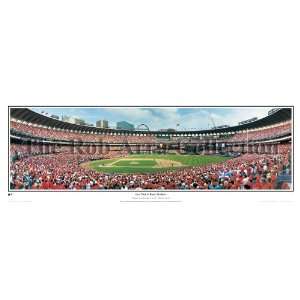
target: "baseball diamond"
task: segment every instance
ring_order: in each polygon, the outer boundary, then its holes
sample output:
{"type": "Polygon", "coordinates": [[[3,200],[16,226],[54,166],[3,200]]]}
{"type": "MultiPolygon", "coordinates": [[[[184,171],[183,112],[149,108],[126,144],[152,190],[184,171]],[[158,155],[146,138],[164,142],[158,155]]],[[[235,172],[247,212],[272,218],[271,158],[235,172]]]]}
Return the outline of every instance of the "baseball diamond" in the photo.
{"type": "Polygon", "coordinates": [[[99,172],[110,173],[123,173],[127,174],[142,173],[152,173],[161,172],[167,170],[172,170],[196,166],[201,166],[212,163],[219,163],[227,160],[229,157],[213,156],[209,156],[181,155],[171,154],[172,155],[157,154],[141,155],[131,155],[125,158],[119,158],[111,160],[98,160],[82,164],[86,167],[95,170],[99,172]]]}

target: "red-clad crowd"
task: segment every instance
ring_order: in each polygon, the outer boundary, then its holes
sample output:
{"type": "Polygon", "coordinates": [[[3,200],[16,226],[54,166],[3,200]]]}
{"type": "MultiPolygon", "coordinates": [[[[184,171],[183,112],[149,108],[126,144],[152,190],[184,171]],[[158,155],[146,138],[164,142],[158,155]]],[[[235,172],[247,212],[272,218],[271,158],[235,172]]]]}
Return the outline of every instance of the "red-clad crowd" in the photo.
{"type": "MultiPolygon", "coordinates": [[[[128,175],[122,174],[110,174],[100,173],[86,168],[82,164],[92,159],[99,158],[88,154],[78,154],[60,153],[25,157],[11,162],[10,179],[10,185],[11,189],[59,190],[79,190],[83,189],[88,190],[118,189],[131,190],[151,189],[160,190],[172,190],[176,189],[183,190],[236,190],[259,189],[267,190],[281,188],[290,188],[289,183],[278,186],[278,176],[283,174],[286,175],[291,175],[290,152],[290,145],[283,149],[281,154],[272,155],[266,154],[245,154],[239,157],[227,160],[226,162],[199,167],[185,168],[153,174],[128,175]]],[[[107,154],[104,158],[110,158],[116,156],[125,156],[127,152],[119,153],[115,152],[107,154]]]]}
{"type": "Polygon", "coordinates": [[[56,151],[57,146],[53,144],[54,145],[49,144],[47,145],[36,145],[32,144],[28,145],[24,144],[11,144],[10,147],[10,154],[12,158],[16,157],[20,158],[29,156],[33,155],[44,154],[55,153],[56,151]]]}
{"type": "MultiPolygon", "coordinates": [[[[73,132],[62,130],[31,125],[14,121],[11,121],[11,128],[21,133],[29,134],[36,137],[49,138],[57,140],[90,142],[115,143],[140,143],[138,144],[146,143],[159,143],[159,140],[155,136],[149,135],[120,135],[117,133],[112,135],[108,134],[97,134],[91,133],[73,132]]],[[[291,133],[291,122],[281,123],[269,128],[252,131],[233,134],[229,139],[223,138],[222,141],[235,142],[251,141],[268,139],[282,136],[291,133]]],[[[172,141],[182,142],[197,141],[201,141],[200,137],[172,137],[172,141]]]]}
{"type": "Polygon", "coordinates": [[[91,142],[114,143],[153,143],[157,142],[155,136],[147,135],[123,135],[115,134],[117,135],[103,134],[99,134],[76,132],[72,132],[64,130],[60,130],[53,128],[46,128],[13,121],[11,121],[10,125],[12,130],[13,129],[21,133],[29,134],[35,137],[49,138],[57,140],[74,141],[91,142]]]}
{"type": "Polygon", "coordinates": [[[263,129],[258,129],[254,131],[243,132],[241,133],[237,133],[230,138],[228,142],[253,141],[257,141],[261,140],[274,138],[282,136],[289,134],[291,134],[291,121],[289,121],[269,128],[263,129]]]}
{"type": "MultiPolygon", "coordinates": [[[[113,146],[114,150],[109,149],[105,152],[101,146],[96,146],[93,142],[116,143],[124,144],[129,143],[158,143],[156,137],[151,135],[145,136],[100,135],[91,133],[73,132],[36,126],[29,124],[11,121],[11,129],[21,133],[29,134],[33,136],[60,140],[90,142],[90,146],[73,147],[56,144],[33,144],[29,145],[11,144],[10,153],[11,160],[10,181],[11,189],[57,189],[61,190],[96,189],[205,189],[221,190],[242,189],[264,189],[287,188],[289,184],[278,187],[278,179],[282,174],[289,176],[291,172],[290,158],[291,144],[274,144],[270,149],[269,154],[247,154],[230,159],[225,162],[201,167],[185,168],[155,174],[123,175],[100,173],[86,168],[81,164],[91,160],[112,158],[125,156],[129,153],[117,144],[113,146]],[[272,150],[276,145],[276,152],[272,150]]],[[[229,138],[228,142],[263,140],[281,136],[291,133],[291,122],[285,122],[272,127],[241,133],[237,133],[229,138]]],[[[232,147],[232,152],[239,152],[239,150],[232,147]]]]}

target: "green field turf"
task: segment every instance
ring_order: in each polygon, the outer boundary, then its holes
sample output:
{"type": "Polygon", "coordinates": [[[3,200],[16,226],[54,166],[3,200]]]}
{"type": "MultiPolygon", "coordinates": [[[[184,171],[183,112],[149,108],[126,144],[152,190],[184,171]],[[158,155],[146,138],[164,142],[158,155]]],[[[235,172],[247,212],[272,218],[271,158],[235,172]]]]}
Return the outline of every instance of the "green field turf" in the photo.
{"type": "Polygon", "coordinates": [[[120,166],[133,167],[138,166],[147,167],[151,166],[152,167],[156,165],[156,161],[152,159],[150,160],[141,160],[135,159],[129,160],[125,159],[127,160],[121,160],[114,163],[114,166],[120,166]]]}
{"type": "Polygon", "coordinates": [[[135,174],[150,173],[154,173],[181,168],[196,166],[201,166],[214,163],[219,163],[227,160],[229,158],[218,156],[213,156],[209,155],[205,156],[195,155],[188,155],[166,154],[140,154],[135,155],[130,155],[124,159],[120,158],[105,160],[99,160],[90,162],[86,166],[96,171],[106,173],[115,173],[135,174]],[[158,160],[167,160],[171,164],[167,167],[162,167],[158,162],[158,160]],[[180,163],[180,166],[173,166],[173,161],[175,165],[180,163]]]}

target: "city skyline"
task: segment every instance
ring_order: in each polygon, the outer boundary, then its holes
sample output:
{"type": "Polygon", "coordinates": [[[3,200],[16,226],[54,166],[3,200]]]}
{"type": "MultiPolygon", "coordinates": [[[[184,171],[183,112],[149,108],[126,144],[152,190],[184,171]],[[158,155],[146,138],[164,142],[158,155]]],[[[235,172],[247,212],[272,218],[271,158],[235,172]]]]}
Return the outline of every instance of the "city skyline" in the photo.
{"type": "Polygon", "coordinates": [[[136,127],[141,124],[147,124],[151,130],[158,130],[164,128],[172,128],[180,130],[194,130],[207,129],[216,126],[228,125],[231,126],[236,125],[241,121],[247,120],[255,117],[260,118],[264,117],[272,107],[240,107],[236,108],[232,107],[35,107],[31,109],[40,113],[43,111],[50,115],[56,115],[60,117],[65,116],[69,116],[85,120],[89,124],[95,124],[99,120],[108,120],[110,128],[115,128],[117,122],[124,121],[131,123],[136,127]]]}

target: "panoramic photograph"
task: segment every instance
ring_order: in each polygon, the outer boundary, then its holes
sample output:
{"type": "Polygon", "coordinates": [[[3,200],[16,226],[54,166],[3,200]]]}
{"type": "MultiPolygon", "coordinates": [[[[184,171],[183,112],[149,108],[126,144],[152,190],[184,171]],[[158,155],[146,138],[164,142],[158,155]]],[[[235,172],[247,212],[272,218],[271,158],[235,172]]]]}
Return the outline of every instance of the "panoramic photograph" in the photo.
{"type": "Polygon", "coordinates": [[[142,190],[191,191],[249,191],[253,190],[268,191],[293,191],[293,107],[168,107],[95,107],[71,107],[9,107],[9,133],[10,137],[9,154],[9,191],[103,191],[110,190],[133,191],[142,190]]]}

